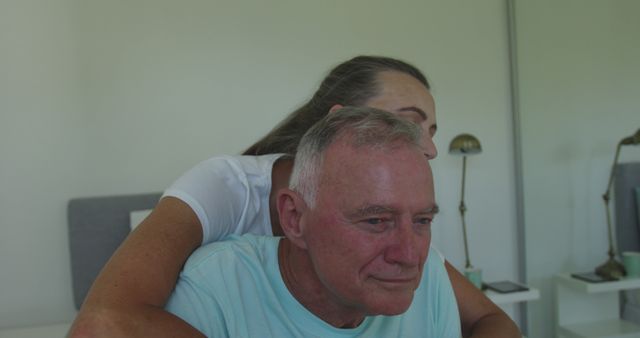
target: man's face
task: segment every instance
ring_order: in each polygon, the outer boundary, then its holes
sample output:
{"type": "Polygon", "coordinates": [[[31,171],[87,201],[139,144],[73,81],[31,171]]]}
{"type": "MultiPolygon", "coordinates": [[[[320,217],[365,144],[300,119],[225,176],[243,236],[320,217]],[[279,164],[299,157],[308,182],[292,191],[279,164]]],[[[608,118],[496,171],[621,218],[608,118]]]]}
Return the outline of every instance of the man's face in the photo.
{"type": "Polygon", "coordinates": [[[314,208],[307,210],[302,216],[306,246],[317,275],[334,302],[341,306],[370,315],[378,314],[391,315],[403,313],[410,306],[415,290],[419,285],[431,238],[431,221],[436,210],[431,172],[425,156],[420,149],[402,145],[392,149],[373,149],[369,147],[354,148],[338,140],[326,150],[319,182],[319,188],[314,208]]]}

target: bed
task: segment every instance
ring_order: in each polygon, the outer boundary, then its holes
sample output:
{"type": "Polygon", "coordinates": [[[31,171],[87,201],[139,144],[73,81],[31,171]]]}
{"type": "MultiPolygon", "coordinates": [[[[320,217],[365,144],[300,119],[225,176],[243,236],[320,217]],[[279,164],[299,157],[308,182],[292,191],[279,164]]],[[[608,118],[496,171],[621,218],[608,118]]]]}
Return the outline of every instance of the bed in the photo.
{"type": "MultiPolygon", "coordinates": [[[[144,194],[126,195],[103,197],[75,198],[69,201],[67,210],[69,243],[71,256],[72,285],[75,308],[79,309],[88,291],[99,272],[112,254],[129,233],[155,206],[161,196],[160,192],[144,194]]],[[[64,322],[50,324],[0,330],[0,338],[18,338],[65,337],[72,323],[64,322]]]]}
{"type": "Polygon", "coordinates": [[[79,309],[91,285],[106,262],[143,215],[155,207],[162,193],[148,193],[142,194],[101,197],[78,198],[70,200],[68,204],[68,224],[73,293],[75,306],[79,309]]]}

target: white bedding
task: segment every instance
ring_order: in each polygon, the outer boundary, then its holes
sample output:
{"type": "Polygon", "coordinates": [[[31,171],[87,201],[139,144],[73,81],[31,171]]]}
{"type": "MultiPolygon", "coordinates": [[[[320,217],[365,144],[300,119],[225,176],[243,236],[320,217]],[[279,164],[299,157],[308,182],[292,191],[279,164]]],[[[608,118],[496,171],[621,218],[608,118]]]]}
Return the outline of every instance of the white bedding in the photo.
{"type": "Polygon", "coordinates": [[[132,211],[130,214],[130,226],[132,231],[151,213],[152,209],[148,209],[146,210],[142,210],[132,211]]]}
{"type": "Polygon", "coordinates": [[[64,338],[69,330],[71,323],[59,323],[49,325],[28,327],[20,328],[8,329],[4,329],[0,330],[0,338],[45,338],[43,337],[52,338],[64,338]]]}

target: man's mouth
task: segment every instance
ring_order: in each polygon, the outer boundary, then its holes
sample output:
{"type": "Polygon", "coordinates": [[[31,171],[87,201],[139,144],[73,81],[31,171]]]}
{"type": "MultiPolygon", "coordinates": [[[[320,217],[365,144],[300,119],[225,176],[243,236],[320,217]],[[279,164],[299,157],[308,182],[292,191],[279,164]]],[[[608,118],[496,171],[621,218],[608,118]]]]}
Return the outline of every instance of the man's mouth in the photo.
{"type": "Polygon", "coordinates": [[[416,277],[406,277],[371,277],[379,283],[388,287],[395,288],[405,288],[408,286],[412,286],[412,287],[416,285],[416,277]]]}

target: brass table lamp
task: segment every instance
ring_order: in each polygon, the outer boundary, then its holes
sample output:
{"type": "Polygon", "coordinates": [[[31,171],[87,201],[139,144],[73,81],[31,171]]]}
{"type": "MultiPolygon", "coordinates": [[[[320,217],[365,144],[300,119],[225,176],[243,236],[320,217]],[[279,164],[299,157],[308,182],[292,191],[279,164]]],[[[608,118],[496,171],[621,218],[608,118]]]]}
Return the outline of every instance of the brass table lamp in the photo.
{"type": "Polygon", "coordinates": [[[482,283],[480,270],[476,269],[471,265],[468,245],[466,224],[465,219],[465,213],[467,209],[464,201],[465,187],[466,165],[467,156],[480,153],[482,150],[479,140],[471,134],[460,134],[451,141],[449,149],[449,153],[455,155],[461,155],[463,158],[461,196],[459,207],[462,222],[465,257],[465,274],[470,281],[480,289],[482,283]]]}
{"type": "Polygon", "coordinates": [[[613,243],[613,228],[611,223],[610,208],[610,192],[613,181],[615,177],[615,169],[618,159],[621,147],[624,145],[640,145],[640,129],[638,129],[634,135],[624,138],[618,142],[612,166],[606,191],[602,196],[605,205],[608,230],[609,249],[608,254],[609,257],[607,261],[595,269],[596,274],[606,278],[613,278],[618,279],[626,275],[624,267],[615,257],[616,255],[613,243]]]}

